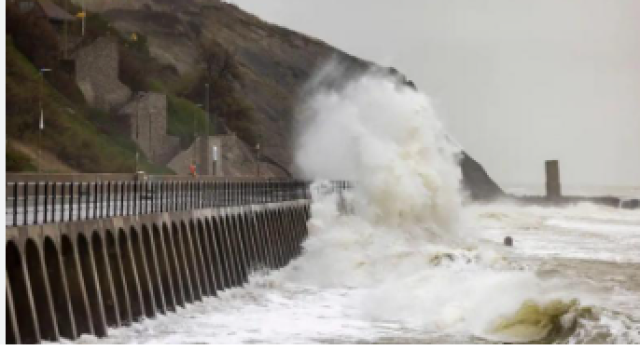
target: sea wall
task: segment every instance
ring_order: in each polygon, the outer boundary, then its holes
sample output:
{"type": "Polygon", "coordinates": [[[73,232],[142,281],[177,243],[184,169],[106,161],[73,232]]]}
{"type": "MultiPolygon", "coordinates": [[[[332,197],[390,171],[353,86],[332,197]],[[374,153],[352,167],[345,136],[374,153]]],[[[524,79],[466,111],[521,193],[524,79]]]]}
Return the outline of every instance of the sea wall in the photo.
{"type": "Polygon", "coordinates": [[[301,244],[307,234],[306,222],[309,216],[308,199],[285,202],[203,209],[188,211],[108,218],[104,219],[6,228],[6,267],[7,275],[6,294],[7,310],[6,325],[7,343],[37,343],[62,339],[75,339],[84,333],[101,337],[108,336],[108,328],[126,326],[134,322],[175,311],[177,307],[215,296],[222,290],[241,286],[248,281],[249,274],[256,270],[281,268],[301,253],[301,244]]]}

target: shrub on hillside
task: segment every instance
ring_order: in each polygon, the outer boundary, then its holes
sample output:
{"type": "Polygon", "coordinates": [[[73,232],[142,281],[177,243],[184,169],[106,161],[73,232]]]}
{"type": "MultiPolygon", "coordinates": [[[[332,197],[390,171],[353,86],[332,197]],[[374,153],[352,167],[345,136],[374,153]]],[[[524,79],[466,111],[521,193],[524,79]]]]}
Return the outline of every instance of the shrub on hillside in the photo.
{"type": "Polygon", "coordinates": [[[6,152],[6,172],[32,171],[37,169],[31,162],[30,158],[26,155],[16,149],[8,142],[6,152]]]}
{"type": "Polygon", "coordinates": [[[36,67],[52,67],[56,65],[59,45],[55,30],[49,22],[44,18],[37,16],[32,12],[22,14],[14,3],[7,3],[6,8],[6,23],[7,35],[11,36],[13,42],[16,48],[22,52],[36,67]]]}

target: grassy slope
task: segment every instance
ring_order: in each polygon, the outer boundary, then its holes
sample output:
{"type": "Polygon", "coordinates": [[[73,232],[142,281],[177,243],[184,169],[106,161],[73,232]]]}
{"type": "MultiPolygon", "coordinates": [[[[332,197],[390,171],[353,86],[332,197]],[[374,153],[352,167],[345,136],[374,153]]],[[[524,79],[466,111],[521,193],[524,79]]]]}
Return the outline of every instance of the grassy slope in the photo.
{"type": "MultiPolygon", "coordinates": [[[[45,112],[45,128],[42,134],[42,147],[47,149],[74,168],[86,172],[132,172],[135,167],[135,146],[133,142],[105,126],[110,122],[92,112],[84,105],[78,105],[71,102],[52,87],[44,80],[42,92],[43,108],[45,112]]],[[[37,144],[39,119],[38,96],[40,89],[40,80],[38,71],[25,56],[15,48],[9,36],[6,43],[7,66],[7,136],[32,144],[37,144]]],[[[154,166],[141,157],[140,168],[150,172],[168,173],[168,170],[163,167],[154,166]]],[[[28,164],[36,162],[31,161],[13,162],[12,171],[29,171],[33,168],[28,164]]],[[[15,154],[9,156],[15,158],[15,154]]]]}
{"type": "MultiPolygon", "coordinates": [[[[193,142],[194,129],[197,136],[206,134],[206,116],[205,111],[188,100],[169,94],[167,99],[168,109],[168,134],[180,137],[182,145],[187,145],[193,142]],[[195,120],[195,129],[194,126],[194,118],[195,120]]],[[[209,125],[209,135],[213,134],[213,126],[209,125]]]]}

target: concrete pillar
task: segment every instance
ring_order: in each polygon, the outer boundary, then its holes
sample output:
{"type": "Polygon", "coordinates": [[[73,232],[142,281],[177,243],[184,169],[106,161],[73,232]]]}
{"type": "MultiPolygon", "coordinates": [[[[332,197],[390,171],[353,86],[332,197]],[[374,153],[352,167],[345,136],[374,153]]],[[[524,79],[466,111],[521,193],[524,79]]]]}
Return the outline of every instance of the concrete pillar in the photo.
{"type": "Polygon", "coordinates": [[[559,168],[559,162],[556,160],[550,160],[545,162],[546,174],[546,193],[548,198],[557,198],[561,197],[561,190],[559,168]]]}
{"type": "Polygon", "coordinates": [[[222,171],[221,162],[222,143],[220,137],[199,137],[193,147],[197,147],[198,151],[197,166],[199,175],[206,175],[223,176],[222,171]],[[213,149],[215,146],[217,150],[217,162],[215,159],[213,149]]]}

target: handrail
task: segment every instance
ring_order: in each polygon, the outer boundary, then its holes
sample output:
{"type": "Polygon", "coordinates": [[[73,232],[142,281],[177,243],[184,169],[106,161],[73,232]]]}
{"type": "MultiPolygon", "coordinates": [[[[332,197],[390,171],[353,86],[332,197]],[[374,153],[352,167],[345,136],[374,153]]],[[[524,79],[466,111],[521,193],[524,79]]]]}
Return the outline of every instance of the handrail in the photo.
{"type": "MultiPolygon", "coordinates": [[[[271,203],[310,199],[311,195],[308,181],[285,179],[266,179],[238,178],[230,179],[207,177],[188,177],[150,176],[145,179],[139,179],[115,176],[101,177],[82,176],[65,178],[48,175],[51,177],[22,177],[20,182],[17,177],[8,177],[6,185],[6,226],[40,225],[55,222],[64,222],[89,220],[121,216],[134,216],[162,212],[185,211],[209,208],[271,203]]],[[[333,181],[333,187],[339,191],[349,187],[345,181],[333,181]]]]}

